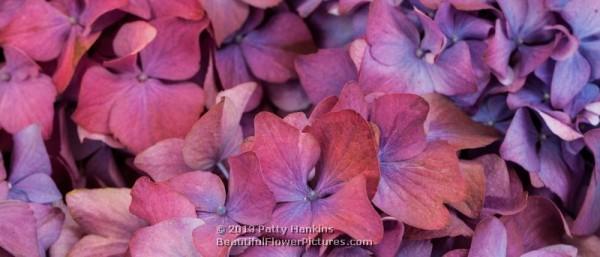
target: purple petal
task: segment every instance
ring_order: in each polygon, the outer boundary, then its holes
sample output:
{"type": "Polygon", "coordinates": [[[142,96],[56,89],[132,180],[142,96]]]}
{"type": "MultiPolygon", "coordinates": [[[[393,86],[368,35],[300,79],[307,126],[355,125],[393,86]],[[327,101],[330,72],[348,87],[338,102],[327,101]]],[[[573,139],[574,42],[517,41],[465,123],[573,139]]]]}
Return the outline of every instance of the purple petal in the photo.
{"type": "Polygon", "coordinates": [[[263,179],[260,165],[255,154],[250,152],[229,158],[231,174],[229,181],[227,207],[229,217],[242,224],[253,225],[263,224],[269,221],[275,205],[275,199],[272,192],[268,188],[263,179]]]}
{"type": "Polygon", "coordinates": [[[215,38],[217,45],[219,45],[224,42],[226,38],[230,36],[241,27],[246,20],[249,14],[249,7],[241,1],[235,0],[200,0],[202,6],[205,10],[211,22],[215,32],[215,38]]]}
{"type": "Polygon", "coordinates": [[[421,153],[427,145],[424,124],[429,111],[429,105],[424,99],[416,95],[402,94],[389,94],[375,99],[372,106],[371,115],[371,121],[379,127],[381,133],[380,138],[380,157],[381,161],[397,161],[409,159],[421,153]]]}
{"type": "Polygon", "coordinates": [[[294,66],[294,61],[299,54],[311,53],[314,46],[310,32],[302,19],[294,14],[288,13],[284,13],[275,16],[261,29],[250,33],[244,38],[241,44],[242,50],[249,68],[257,78],[273,83],[282,83],[297,76],[294,66]]]}
{"type": "Polygon", "coordinates": [[[590,64],[579,52],[575,52],[573,56],[566,60],[557,62],[553,73],[551,88],[551,101],[553,106],[557,108],[562,108],[568,105],[576,95],[580,92],[590,79],[591,72],[591,68],[590,64]]]}
{"type": "Polygon", "coordinates": [[[506,257],[507,249],[507,231],[503,224],[497,218],[491,217],[493,218],[487,218],[481,221],[477,226],[471,243],[471,247],[468,256],[471,257],[478,257],[482,256],[491,257],[506,257]]]}
{"type": "Polygon", "coordinates": [[[9,198],[22,200],[37,203],[51,203],[58,200],[62,198],[62,195],[49,175],[41,173],[36,173],[22,179],[15,183],[13,185],[9,193],[9,198]],[[24,199],[21,198],[21,194],[23,194],[24,199]]]}
{"type": "Polygon", "coordinates": [[[301,82],[308,96],[313,103],[317,103],[326,97],[339,94],[345,84],[349,81],[357,79],[357,71],[348,53],[348,48],[332,48],[330,49],[320,49],[317,53],[299,56],[296,60],[295,67],[298,73],[301,82]]]}
{"type": "Polygon", "coordinates": [[[517,163],[530,172],[538,172],[540,168],[540,161],[536,151],[536,145],[538,138],[538,133],[535,127],[533,126],[532,121],[527,109],[520,108],[516,113],[511,124],[506,133],[505,138],[500,148],[500,152],[503,159],[517,163]]]}
{"type": "Polygon", "coordinates": [[[431,256],[433,246],[431,242],[427,240],[411,241],[407,240],[403,241],[400,249],[396,256],[397,257],[427,257],[431,256]]]}
{"type": "Polygon", "coordinates": [[[220,178],[216,175],[209,172],[196,171],[194,172],[188,172],[172,178],[165,182],[171,189],[186,197],[190,201],[193,203],[197,211],[212,212],[216,212],[219,207],[224,206],[226,197],[224,185],[220,178]]]}

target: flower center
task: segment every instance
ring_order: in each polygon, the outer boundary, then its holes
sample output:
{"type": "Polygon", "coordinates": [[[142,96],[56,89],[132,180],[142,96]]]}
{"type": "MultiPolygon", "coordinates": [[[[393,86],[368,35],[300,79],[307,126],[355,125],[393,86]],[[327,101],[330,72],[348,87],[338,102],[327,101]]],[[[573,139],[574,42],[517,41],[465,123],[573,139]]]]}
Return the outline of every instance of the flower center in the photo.
{"type": "Polygon", "coordinates": [[[11,75],[7,73],[0,73],[0,81],[7,82],[11,79],[11,75]]]}
{"type": "Polygon", "coordinates": [[[78,25],[78,20],[77,18],[73,16],[69,16],[69,18],[68,19],[70,24],[73,25],[78,25]]]}
{"type": "Polygon", "coordinates": [[[222,216],[224,216],[227,212],[227,210],[225,206],[219,206],[216,211],[217,215],[222,216]]]}
{"type": "Polygon", "coordinates": [[[548,137],[546,134],[542,133],[539,135],[539,141],[545,141],[548,137]]]}
{"type": "Polygon", "coordinates": [[[492,126],[496,123],[492,120],[490,120],[486,122],[486,125],[491,126],[492,126]]]}
{"type": "Polygon", "coordinates": [[[145,82],[149,78],[147,74],[143,73],[142,73],[138,75],[137,78],[139,82],[145,82]]]}
{"type": "Polygon", "coordinates": [[[459,39],[457,35],[453,35],[451,38],[451,41],[454,43],[456,43],[459,39]]]}
{"type": "Polygon", "coordinates": [[[236,40],[234,41],[238,44],[241,43],[244,38],[244,36],[240,34],[241,35],[237,35],[234,40],[236,40]]]}
{"type": "Polygon", "coordinates": [[[310,190],[305,197],[305,200],[308,201],[313,201],[317,199],[318,199],[319,196],[317,192],[313,190],[310,190]]]}
{"type": "Polygon", "coordinates": [[[543,94],[543,101],[546,102],[550,99],[550,94],[546,92],[543,94]]]}
{"type": "Polygon", "coordinates": [[[418,48],[415,53],[415,54],[418,58],[422,58],[424,56],[425,52],[420,48],[418,48]]]}

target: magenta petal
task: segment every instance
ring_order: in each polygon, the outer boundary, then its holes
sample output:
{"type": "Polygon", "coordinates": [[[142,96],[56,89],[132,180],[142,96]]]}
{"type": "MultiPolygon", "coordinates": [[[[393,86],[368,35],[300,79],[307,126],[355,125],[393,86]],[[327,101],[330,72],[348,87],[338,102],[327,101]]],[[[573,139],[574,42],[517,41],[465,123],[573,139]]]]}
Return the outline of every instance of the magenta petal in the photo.
{"type": "Polygon", "coordinates": [[[424,124],[429,111],[429,105],[424,99],[416,95],[404,94],[389,94],[375,99],[372,105],[371,116],[371,121],[379,127],[381,133],[380,138],[380,157],[381,161],[397,161],[409,159],[421,153],[426,148],[426,138],[424,124]]]}
{"type": "Polygon", "coordinates": [[[52,130],[52,123],[54,112],[53,104],[57,93],[51,80],[48,76],[40,72],[38,66],[22,52],[16,48],[4,47],[4,52],[7,61],[4,67],[0,68],[0,74],[4,79],[0,80],[0,112],[5,113],[11,113],[11,115],[4,115],[0,116],[0,127],[11,133],[15,133],[34,123],[40,125],[43,131],[44,137],[49,137],[52,130]]]}
{"type": "Polygon", "coordinates": [[[500,20],[496,20],[496,32],[489,42],[489,46],[486,50],[484,54],[485,63],[490,66],[491,69],[495,74],[503,85],[510,85],[515,79],[516,74],[509,65],[510,58],[513,51],[516,47],[515,43],[507,38],[504,28],[500,20]]]}
{"type": "Polygon", "coordinates": [[[249,15],[249,7],[240,1],[236,0],[200,0],[202,6],[206,11],[215,32],[215,38],[217,45],[222,44],[226,38],[230,36],[240,28],[241,28],[249,15]]]}
{"type": "Polygon", "coordinates": [[[19,13],[29,15],[16,15],[12,21],[4,27],[0,33],[0,42],[4,45],[14,46],[22,50],[33,59],[41,61],[48,61],[58,57],[64,46],[71,28],[68,17],[55,8],[49,3],[45,1],[25,1],[23,5],[18,10],[19,13]]]}
{"type": "Polygon", "coordinates": [[[99,236],[115,238],[121,240],[128,240],[132,233],[138,229],[146,225],[146,222],[129,213],[129,206],[131,202],[130,189],[102,188],[104,189],[83,189],[71,191],[66,197],[66,201],[69,211],[73,218],[85,232],[99,236]]]}
{"type": "Polygon", "coordinates": [[[497,219],[493,217],[482,220],[477,226],[471,244],[471,246],[468,257],[478,257],[482,256],[491,257],[506,257],[507,249],[507,232],[503,224],[497,219]]]}
{"type": "Polygon", "coordinates": [[[229,180],[229,192],[227,202],[227,206],[228,216],[240,223],[250,225],[254,225],[263,224],[269,221],[275,205],[275,199],[272,192],[268,188],[263,179],[259,162],[255,154],[250,152],[229,158],[229,164],[231,172],[229,180]]]}
{"type": "Polygon", "coordinates": [[[132,201],[129,209],[131,213],[147,221],[152,224],[155,224],[165,220],[178,218],[191,217],[196,217],[195,205],[183,195],[170,188],[166,185],[152,182],[149,177],[141,177],[135,183],[131,191],[132,201]]]}
{"type": "Polygon", "coordinates": [[[473,231],[463,220],[453,213],[451,213],[450,218],[449,224],[445,227],[441,229],[435,230],[427,230],[419,229],[412,227],[407,227],[405,234],[405,239],[412,240],[428,240],[446,237],[458,237],[456,236],[472,237],[473,231]]]}
{"type": "Polygon", "coordinates": [[[306,255],[305,251],[303,255],[303,247],[281,246],[258,246],[256,247],[252,247],[245,251],[238,256],[243,257],[301,257],[299,256],[306,257],[310,257],[306,255]]]}
{"type": "Polygon", "coordinates": [[[329,96],[336,95],[341,91],[343,86],[349,81],[357,79],[357,72],[348,52],[348,48],[334,48],[330,49],[320,49],[317,53],[299,56],[295,62],[295,67],[298,73],[302,85],[311,101],[316,104],[323,99],[329,96]]]}
{"type": "Polygon", "coordinates": [[[86,32],[90,31],[92,26],[102,15],[106,14],[111,11],[125,6],[128,2],[128,0],[107,0],[99,2],[98,1],[94,1],[87,0],[85,3],[85,7],[79,16],[79,22],[86,27],[86,32]]]}
{"type": "Polygon", "coordinates": [[[157,31],[157,35],[140,54],[142,66],[145,73],[152,77],[170,80],[182,80],[190,78],[199,71],[200,61],[199,35],[201,31],[205,29],[207,25],[207,21],[188,21],[172,17],[154,20],[150,24],[155,27],[157,31]]]}
{"type": "Polygon", "coordinates": [[[308,108],[311,103],[299,82],[297,80],[293,80],[282,84],[268,85],[266,88],[269,98],[275,106],[283,111],[288,112],[300,111],[308,108]]]}
{"type": "Polygon", "coordinates": [[[133,54],[137,54],[156,38],[157,34],[157,29],[150,24],[146,22],[142,21],[137,21],[133,22],[127,23],[121,27],[117,33],[113,42],[113,50],[117,56],[122,57],[133,54]]]}
{"type": "Polygon", "coordinates": [[[422,40],[420,47],[423,49],[428,51],[435,56],[439,55],[445,47],[447,42],[446,36],[444,34],[435,22],[429,17],[421,11],[416,11],[416,14],[423,28],[424,32],[424,37],[422,40]]]}
{"type": "Polygon", "coordinates": [[[405,226],[401,223],[394,221],[387,221],[393,224],[388,227],[389,224],[383,219],[384,231],[384,235],[382,240],[380,243],[370,247],[376,256],[383,257],[395,257],[397,252],[400,247],[405,230],[405,226]]]}
{"type": "Polygon", "coordinates": [[[260,162],[263,176],[268,187],[273,192],[275,197],[278,202],[286,201],[303,200],[309,189],[307,183],[309,174],[314,167],[319,158],[320,150],[318,143],[312,135],[303,132],[270,113],[263,112],[258,114],[255,118],[255,135],[254,150],[260,162]]]}
{"type": "Polygon", "coordinates": [[[346,183],[335,193],[329,197],[318,201],[313,205],[313,213],[314,217],[313,224],[325,227],[332,227],[347,234],[356,239],[361,240],[371,240],[375,243],[381,242],[383,235],[383,225],[379,215],[372,206],[369,200],[365,186],[366,179],[362,176],[357,176],[346,183]]]}
{"type": "Polygon", "coordinates": [[[527,207],[522,211],[514,215],[508,216],[503,216],[501,219],[506,228],[508,236],[508,252],[507,257],[517,257],[526,252],[538,249],[548,245],[561,243],[563,238],[570,235],[566,228],[566,222],[559,209],[550,200],[537,196],[533,196],[528,199],[527,207]],[[546,224],[555,224],[553,227],[546,224]]]}
{"type": "Polygon", "coordinates": [[[152,9],[153,13],[156,17],[154,18],[169,17],[174,16],[179,17],[190,20],[201,20],[204,16],[204,11],[202,7],[200,2],[196,0],[173,0],[166,3],[160,0],[148,0],[149,5],[152,9]]]}
{"type": "Polygon", "coordinates": [[[375,135],[369,123],[354,111],[343,111],[326,114],[316,120],[308,130],[309,133],[313,134],[320,144],[321,152],[321,160],[317,165],[317,170],[319,173],[319,179],[317,183],[316,189],[322,193],[333,192],[340,187],[345,182],[349,181],[356,176],[361,175],[365,176],[367,187],[367,192],[370,198],[376,193],[379,176],[379,166],[377,158],[377,144],[375,135]]]}
{"type": "Polygon", "coordinates": [[[382,161],[381,166],[381,178],[377,193],[373,199],[373,203],[380,209],[401,221],[407,224],[418,228],[431,230],[442,229],[450,223],[450,215],[443,203],[462,201],[466,195],[466,185],[459,169],[459,165],[455,150],[449,145],[441,141],[428,144],[427,148],[419,155],[411,159],[403,161],[382,161]]]}
{"type": "Polygon", "coordinates": [[[356,82],[352,81],[345,85],[341,92],[340,91],[338,101],[331,111],[334,112],[344,110],[352,110],[356,112],[361,115],[364,119],[367,119],[369,115],[369,104],[368,104],[364,94],[359,86],[356,82]]]}
{"type": "Polygon", "coordinates": [[[372,256],[372,254],[369,250],[356,246],[351,247],[345,246],[347,247],[339,247],[335,248],[329,253],[328,257],[368,257],[372,256]]]}
{"type": "Polygon", "coordinates": [[[527,193],[523,191],[523,186],[515,171],[508,171],[506,164],[498,155],[488,154],[475,159],[483,165],[486,178],[485,179],[485,195],[484,208],[487,210],[504,215],[511,215],[525,208],[527,201],[527,193]]]}
{"type": "Polygon", "coordinates": [[[290,13],[285,13],[274,16],[262,29],[250,33],[244,38],[241,44],[242,50],[249,68],[257,78],[273,83],[283,83],[297,76],[294,66],[295,59],[299,54],[311,52],[314,46],[310,32],[302,19],[294,14],[290,13]]]}
{"type": "Polygon", "coordinates": [[[466,149],[483,147],[497,140],[498,133],[494,128],[485,126],[472,120],[461,110],[445,97],[437,94],[432,94],[424,96],[430,106],[430,111],[425,125],[426,129],[426,133],[429,141],[438,140],[443,140],[460,149],[466,149]]]}
{"type": "Polygon", "coordinates": [[[225,202],[225,188],[220,178],[216,175],[209,172],[196,171],[194,172],[188,172],[172,178],[165,182],[171,189],[186,197],[195,207],[197,211],[212,212],[216,212],[218,208],[224,206],[225,202]]]}
{"type": "Polygon", "coordinates": [[[216,69],[219,75],[220,80],[224,88],[228,89],[245,82],[253,81],[254,77],[250,73],[248,69],[240,46],[236,44],[232,44],[219,49],[215,52],[215,61],[216,69]]]}
{"type": "Polygon", "coordinates": [[[131,257],[145,257],[149,256],[162,257],[177,257],[181,256],[192,257],[201,257],[194,247],[192,233],[194,229],[204,224],[202,220],[194,218],[178,218],[164,221],[154,225],[138,230],[134,235],[129,243],[131,257]]]}
{"type": "Polygon", "coordinates": [[[161,141],[145,150],[136,156],[134,162],[135,166],[142,170],[154,180],[158,182],[166,180],[186,172],[192,171],[192,169],[185,163],[182,152],[184,145],[184,139],[174,138],[176,139],[169,139],[161,141]]]}
{"type": "Polygon", "coordinates": [[[37,243],[37,233],[35,223],[35,218],[32,211],[27,204],[15,201],[4,201],[0,203],[0,229],[3,233],[0,233],[0,247],[16,256],[24,256],[39,257],[42,252],[37,243]]]}

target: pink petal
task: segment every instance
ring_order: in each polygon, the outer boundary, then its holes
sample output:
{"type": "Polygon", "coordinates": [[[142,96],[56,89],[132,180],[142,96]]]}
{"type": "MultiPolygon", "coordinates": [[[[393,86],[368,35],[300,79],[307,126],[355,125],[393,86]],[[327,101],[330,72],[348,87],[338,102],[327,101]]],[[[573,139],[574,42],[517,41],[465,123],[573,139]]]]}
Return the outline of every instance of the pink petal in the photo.
{"type": "Polygon", "coordinates": [[[205,9],[214,30],[216,43],[219,45],[223,43],[227,37],[231,36],[235,32],[243,25],[249,14],[249,7],[241,1],[235,0],[199,0],[203,8],[205,9]]]}
{"type": "MultiPolygon", "coordinates": [[[[584,200],[575,220],[573,226],[573,233],[580,235],[586,235],[595,233],[600,227],[600,219],[597,214],[600,209],[600,189],[599,185],[600,177],[600,165],[595,164],[590,183],[586,191],[584,200]]],[[[594,156],[595,163],[600,163],[600,152],[598,146],[600,146],[600,130],[594,129],[586,133],[584,139],[586,144],[592,152],[594,156]]]]}
{"type": "Polygon", "coordinates": [[[275,199],[272,192],[268,188],[263,179],[260,165],[255,154],[251,152],[248,152],[228,159],[231,175],[229,179],[229,187],[227,206],[228,216],[240,223],[250,225],[255,225],[267,223],[271,219],[271,215],[275,206],[275,199]]]}
{"type": "Polygon", "coordinates": [[[146,222],[129,213],[129,206],[131,202],[130,189],[102,188],[104,189],[81,189],[72,191],[66,195],[66,201],[69,211],[73,218],[81,227],[85,232],[105,237],[109,237],[122,240],[128,240],[132,233],[138,229],[146,225],[146,222]]]}
{"type": "Polygon", "coordinates": [[[131,191],[132,201],[129,209],[131,213],[147,221],[152,224],[155,224],[165,220],[179,218],[192,217],[196,217],[195,206],[183,195],[177,192],[165,185],[152,182],[148,177],[141,177],[135,183],[131,191]]]}
{"type": "Polygon", "coordinates": [[[210,212],[216,212],[218,208],[225,205],[225,196],[226,198],[225,188],[220,178],[216,175],[209,172],[196,171],[182,174],[172,178],[165,182],[165,183],[170,189],[175,191],[182,195],[194,205],[197,211],[210,212]]]}
{"type": "Polygon", "coordinates": [[[266,88],[269,98],[275,106],[283,111],[288,112],[300,111],[308,108],[311,103],[303,89],[298,81],[294,80],[286,83],[274,85],[268,85],[266,88]]]}
{"type": "Polygon", "coordinates": [[[39,67],[21,51],[15,48],[5,47],[4,51],[7,61],[4,67],[0,68],[0,76],[7,78],[0,81],[0,112],[5,113],[10,113],[13,115],[2,115],[0,118],[0,126],[10,133],[15,133],[23,129],[29,125],[35,123],[41,126],[43,130],[44,137],[49,137],[52,130],[52,123],[54,112],[53,106],[56,95],[56,90],[50,78],[39,71],[39,67]]]}
{"type": "Polygon", "coordinates": [[[473,231],[463,220],[453,213],[451,213],[450,218],[449,224],[445,227],[441,229],[435,230],[424,230],[416,228],[410,227],[410,226],[406,228],[405,239],[414,240],[428,240],[446,237],[458,237],[456,236],[472,237],[473,231]]]}
{"type": "Polygon", "coordinates": [[[499,81],[504,85],[511,85],[515,79],[516,74],[509,65],[509,61],[513,51],[516,47],[515,43],[507,38],[505,29],[500,20],[496,20],[496,29],[497,33],[491,38],[488,44],[489,45],[484,54],[484,59],[487,65],[489,65],[491,69],[498,78],[499,81]]]}
{"type": "Polygon", "coordinates": [[[311,101],[316,104],[323,99],[329,96],[338,95],[344,85],[349,81],[357,79],[357,72],[355,67],[346,48],[333,48],[331,49],[320,49],[317,53],[298,56],[295,62],[295,67],[298,73],[299,79],[311,101]]]}
{"type": "Polygon", "coordinates": [[[205,220],[206,224],[200,226],[193,230],[193,240],[196,250],[203,256],[207,256],[224,257],[228,256],[231,248],[230,246],[220,245],[219,242],[233,242],[239,235],[239,233],[230,233],[229,227],[238,226],[243,226],[236,223],[229,218],[213,218],[205,220]],[[223,232],[220,231],[224,228],[223,232]]]}
{"type": "Polygon", "coordinates": [[[150,24],[158,31],[157,35],[140,54],[142,66],[145,73],[152,77],[169,80],[181,80],[188,79],[199,71],[200,59],[199,36],[201,31],[208,26],[207,21],[188,21],[171,17],[153,20],[150,24]]]}
{"type": "Polygon", "coordinates": [[[4,45],[13,46],[22,50],[33,59],[41,61],[48,61],[58,57],[63,48],[71,30],[71,26],[68,17],[55,8],[49,3],[45,1],[26,1],[17,12],[29,15],[16,15],[12,21],[4,27],[0,33],[0,41],[4,45]]]}
{"type": "MultiPolygon", "coordinates": [[[[184,136],[190,129],[202,110],[203,102],[203,90],[193,83],[172,84],[167,86],[156,80],[150,79],[142,84],[138,82],[134,78],[118,81],[129,89],[116,99],[112,106],[107,106],[108,103],[100,104],[99,108],[111,110],[108,124],[111,131],[117,139],[134,152],[140,152],[151,145],[164,139],[184,136]],[[131,124],[130,120],[137,120],[136,124],[131,124]]],[[[88,90],[107,85],[93,83],[88,90]]],[[[86,110],[97,106],[86,103],[82,109],[86,110]]]]}
{"type": "Polygon", "coordinates": [[[167,3],[163,1],[159,0],[148,0],[148,3],[152,9],[155,18],[174,16],[179,17],[190,20],[201,20],[204,16],[204,11],[200,2],[196,0],[174,0],[167,3]]]}
{"type": "Polygon", "coordinates": [[[314,167],[319,158],[320,151],[318,143],[312,135],[306,133],[302,133],[298,128],[293,127],[271,113],[264,112],[258,114],[255,118],[255,135],[254,150],[260,162],[262,169],[262,173],[266,183],[278,202],[302,200],[309,189],[307,183],[309,174],[314,167]]]}
{"type": "Polygon", "coordinates": [[[358,240],[371,240],[375,243],[379,243],[383,237],[383,225],[378,214],[372,206],[367,195],[365,178],[359,175],[347,182],[335,193],[329,197],[316,202],[314,208],[314,219],[313,224],[319,225],[323,227],[332,227],[345,233],[358,240]]]}
{"type": "Polygon", "coordinates": [[[34,216],[32,211],[27,204],[15,201],[4,201],[0,203],[0,229],[2,232],[0,235],[0,247],[16,256],[25,256],[38,257],[42,252],[37,243],[37,235],[34,216]]]}
{"type": "Polygon", "coordinates": [[[367,187],[367,192],[370,198],[375,194],[380,174],[378,160],[376,155],[377,151],[376,139],[373,131],[368,122],[355,112],[346,110],[338,112],[326,114],[316,120],[308,130],[309,133],[313,134],[319,143],[321,148],[321,160],[317,165],[317,170],[319,177],[316,188],[320,193],[333,192],[344,183],[359,175],[365,175],[367,187]]]}
{"type": "Polygon", "coordinates": [[[59,93],[64,92],[74,77],[74,74],[82,57],[86,54],[87,50],[93,45],[100,35],[100,31],[87,36],[79,36],[82,32],[82,28],[74,27],[68,37],[63,50],[58,59],[57,66],[52,77],[54,83],[59,93]]]}
{"type": "Polygon", "coordinates": [[[185,163],[182,152],[184,145],[184,140],[177,138],[161,141],[145,150],[136,156],[134,162],[135,166],[142,170],[151,177],[155,182],[163,181],[171,178],[183,173],[194,170],[185,163]]]}
{"type": "Polygon", "coordinates": [[[398,161],[411,158],[421,153],[427,145],[424,124],[429,111],[429,106],[425,100],[419,96],[407,94],[390,94],[377,98],[373,101],[371,113],[371,121],[377,125],[381,132],[380,141],[380,157],[382,161],[398,161]]]}
{"type": "Polygon", "coordinates": [[[483,219],[477,226],[471,244],[471,246],[468,257],[478,257],[482,256],[491,257],[505,257],[507,253],[507,232],[503,224],[499,220],[494,217],[483,219]]]}
{"type": "Polygon", "coordinates": [[[465,179],[467,192],[466,197],[463,201],[450,203],[451,206],[462,213],[471,218],[478,218],[483,207],[485,195],[485,190],[486,180],[483,166],[477,162],[473,161],[461,161],[459,165],[462,174],[465,179]]]}
{"type": "Polygon", "coordinates": [[[381,162],[381,178],[377,193],[373,199],[374,204],[388,214],[409,225],[423,229],[434,230],[443,228],[449,224],[450,216],[443,203],[462,201],[466,195],[466,187],[464,179],[460,173],[458,160],[454,148],[444,142],[438,141],[429,144],[422,153],[410,160],[395,162],[381,162]]]}
{"type": "Polygon", "coordinates": [[[578,249],[573,246],[569,245],[561,244],[555,245],[547,246],[543,248],[521,255],[521,257],[574,257],[578,256],[578,249]]]}
{"type": "Polygon", "coordinates": [[[177,257],[181,256],[192,257],[198,257],[202,256],[196,250],[193,243],[192,233],[195,228],[204,224],[202,220],[194,218],[178,218],[164,221],[154,225],[138,230],[134,235],[129,243],[131,257],[145,257],[149,256],[162,257],[177,257]]]}
{"type": "Polygon", "coordinates": [[[268,7],[273,7],[277,5],[281,2],[283,1],[279,0],[242,0],[242,2],[244,2],[252,6],[263,9],[270,8],[268,7]]]}
{"type": "Polygon", "coordinates": [[[425,97],[430,107],[430,111],[425,124],[428,140],[445,140],[451,145],[460,149],[466,149],[483,147],[497,140],[498,134],[494,128],[482,125],[473,121],[464,113],[445,97],[435,94],[425,95],[425,97]]]}
{"type": "Polygon", "coordinates": [[[117,33],[113,42],[113,47],[114,51],[117,56],[122,57],[133,54],[137,54],[156,38],[157,34],[157,29],[148,23],[144,21],[136,21],[127,23],[122,26],[117,33]]]}
{"type": "Polygon", "coordinates": [[[302,19],[294,14],[288,13],[284,13],[275,16],[261,29],[250,33],[244,38],[241,44],[243,54],[250,69],[257,78],[273,83],[282,83],[297,76],[294,67],[295,58],[300,54],[311,52],[314,46],[310,32],[302,19]]]}
{"type": "Polygon", "coordinates": [[[68,254],[68,256],[77,257],[87,257],[110,256],[124,256],[128,249],[128,239],[118,239],[110,237],[105,237],[92,234],[91,235],[87,235],[82,238],[74,245],[73,245],[68,254]]]}

